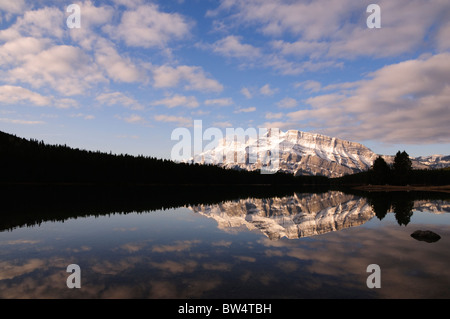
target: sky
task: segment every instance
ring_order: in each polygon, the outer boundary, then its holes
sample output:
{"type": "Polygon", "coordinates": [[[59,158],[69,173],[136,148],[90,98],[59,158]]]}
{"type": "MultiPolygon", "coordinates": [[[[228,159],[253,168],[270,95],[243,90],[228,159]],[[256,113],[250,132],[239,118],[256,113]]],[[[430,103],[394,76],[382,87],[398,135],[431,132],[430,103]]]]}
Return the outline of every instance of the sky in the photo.
{"type": "Polygon", "coordinates": [[[450,154],[450,4],[447,0],[312,0],[179,0],[153,1],[135,0],[87,1],[0,0],[0,130],[22,137],[38,139],[50,144],[65,144],[75,148],[116,153],[169,158],[176,142],[170,137],[176,128],[193,129],[194,120],[201,120],[203,130],[212,127],[222,129],[225,135],[226,128],[278,128],[284,131],[291,129],[317,133],[362,143],[378,154],[392,155],[405,149],[411,156],[450,154]],[[374,11],[367,10],[370,4],[377,4],[381,15],[374,20],[374,11]],[[381,22],[379,27],[369,27],[368,20],[381,22]],[[79,13],[71,8],[72,4],[78,5],[79,13]]]}

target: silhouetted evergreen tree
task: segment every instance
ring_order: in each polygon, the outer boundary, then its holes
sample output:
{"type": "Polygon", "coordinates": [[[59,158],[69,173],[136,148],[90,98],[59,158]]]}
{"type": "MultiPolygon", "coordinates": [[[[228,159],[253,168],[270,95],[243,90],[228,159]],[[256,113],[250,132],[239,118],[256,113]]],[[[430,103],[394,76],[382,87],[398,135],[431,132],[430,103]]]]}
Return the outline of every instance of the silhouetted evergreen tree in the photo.
{"type": "Polygon", "coordinates": [[[371,183],[377,185],[382,185],[390,183],[391,171],[391,169],[382,156],[379,156],[374,162],[372,166],[371,177],[371,183]]]}
{"type": "Polygon", "coordinates": [[[408,154],[404,151],[402,152],[398,151],[394,159],[393,168],[393,176],[394,178],[393,183],[397,185],[405,185],[409,183],[410,174],[412,169],[412,163],[410,159],[408,154]]]}
{"type": "Polygon", "coordinates": [[[397,171],[404,171],[406,172],[411,170],[412,168],[412,163],[410,159],[408,154],[404,151],[402,152],[398,151],[394,159],[393,168],[397,171]]]}

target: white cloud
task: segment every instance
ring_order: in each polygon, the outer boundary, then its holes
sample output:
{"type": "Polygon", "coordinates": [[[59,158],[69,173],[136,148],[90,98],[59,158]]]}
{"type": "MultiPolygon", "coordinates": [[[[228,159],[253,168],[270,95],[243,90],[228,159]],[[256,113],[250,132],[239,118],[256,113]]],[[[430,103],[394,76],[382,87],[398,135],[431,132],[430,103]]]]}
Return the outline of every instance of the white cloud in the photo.
{"type": "Polygon", "coordinates": [[[131,114],[131,115],[125,117],[118,115],[114,115],[116,116],[114,117],[127,123],[134,124],[138,123],[139,124],[145,124],[148,122],[142,116],[135,114],[131,114]]]}
{"type": "MultiPolygon", "coordinates": [[[[367,32],[367,27],[364,19],[366,15],[364,4],[360,3],[356,4],[350,0],[341,1],[337,0],[302,1],[278,0],[273,1],[255,0],[243,1],[223,0],[217,10],[208,11],[207,16],[216,18],[215,23],[228,23],[228,29],[236,29],[242,26],[255,26],[256,30],[267,36],[267,44],[263,47],[258,47],[245,43],[242,36],[230,35],[215,42],[209,46],[215,52],[227,57],[240,58],[240,68],[271,68],[283,75],[296,75],[306,72],[313,72],[329,68],[340,68],[344,64],[338,59],[370,52],[373,48],[378,49],[383,46],[376,42],[367,49],[367,45],[359,50],[349,47],[347,54],[339,52],[346,47],[348,41],[348,34],[355,29],[367,32]],[[298,39],[291,42],[280,39],[274,39],[286,35],[298,39]],[[222,21],[220,15],[223,11],[227,15],[222,21]],[[358,21],[354,21],[357,16],[356,12],[360,12],[358,21]],[[343,47],[337,52],[339,45],[343,47]]],[[[358,35],[358,41],[369,37],[364,34],[358,35]]],[[[376,39],[384,39],[382,35],[376,39]]],[[[384,49],[383,54],[388,52],[384,49]]]]}
{"type": "Polygon", "coordinates": [[[31,10],[24,12],[23,16],[19,16],[14,24],[9,29],[0,31],[0,39],[6,40],[4,39],[12,40],[12,37],[20,35],[25,36],[29,36],[37,38],[46,37],[51,37],[59,39],[63,37],[65,30],[65,15],[63,10],[55,7],[46,7],[35,10],[31,10]]]}
{"type": "Polygon", "coordinates": [[[128,123],[144,123],[145,121],[145,120],[142,116],[134,114],[131,115],[125,118],[123,118],[124,121],[128,123]]]}
{"type": "Polygon", "coordinates": [[[283,75],[297,75],[306,72],[316,72],[323,69],[335,68],[339,68],[343,66],[343,62],[340,62],[332,60],[317,60],[295,61],[289,60],[280,55],[272,54],[263,61],[262,65],[266,67],[270,67],[276,70],[283,75]]]}
{"type": "Polygon", "coordinates": [[[144,2],[144,0],[113,0],[115,4],[121,5],[132,8],[134,8],[138,6],[143,4],[144,2]]]}
{"type": "Polygon", "coordinates": [[[378,2],[382,13],[381,21],[382,25],[380,29],[373,30],[353,24],[350,24],[342,28],[331,38],[332,42],[329,51],[329,55],[341,58],[352,58],[360,56],[388,57],[410,52],[421,47],[425,43],[433,44],[426,38],[432,38],[441,25],[447,22],[447,18],[450,8],[450,3],[445,1],[435,0],[426,1],[416,0],[385,1],[378,2]]]}
{"type": "Polygon", "coordinates": [[[72,95],[83,94],[94,84],[105,80],[98,68],[87,54],[77,47],[65,45],[58,45],[33,55],[26,55],[22,64],[8,71],[9,82],[21,82],[26,83],[35,88],[39,88],[48,85],[60,93],[68,96],[72,95]]]}
{"type": "MultiPolygon", "coordinates": [[[[95,26],[100,26],[110,22],[114,14],[114,9],[110,6],[103,4],[98,7],[93,4],[91,0],[87,0],[79,3],[81,11],[82,17],[82,28],[89,29],[95,26]]],[[[67,17],[71,13],[66,13],[67,17]]]]}
{"type": "Polygon", "coordinates": [[[115,81],[120,82],[136,82],[142,80],[144,77],[144,75],[134,63],[129,59],[124,58],[118,54],[118,53],[111,42],[101,39],[96,47],[95,56],[96,62],[103,68],[109,77],[115,81]]]}
{"type": "Polygon", "coordinates": [[[152,105],[163,105],[169,108],[172,108],[180,106],[191,108],[195,108],[199,106],[199,104],[195,96],[185,96],[176,94],[176,95],[159,100],[152,102],[152,105]]]}
{"type": "Polygon", "coordinates": [[[321,90],[322,86],[320,82],[312,80],[306,80],[308,81],[299,82],[295,83],[294,86],[296,88],[302,88],[311,92],[317,92],[321,90]]]}
{"type": "Polygon", "coordinates": [[[277,106],[281,108],[292,108],[298,106],[298,104],[297,100],[289,97],[286,97],[277,103],[277,106]]]}
{"type": "Polygon", "coordinates": [[[245,87],[241,89],[241,93],[248,99],[252,98],[253,96],[249,89],[245,87]]]}
{"type": "Polygon", "coordinates": [[[210,111],[196,110],[197,111],[193,111],[192,110],[191,115],[196,116],[202,116],[210,114],[210,111]]]}
{"type": "Polygon", "coordinates": [[[5,85],[0,86],[0,103],[7,104],[21,104],[39,106],[43,106],[54,107],[63,109],[70,108],[74,108],[78,107],[78,102],[72,99],[66,98],[56,98],[52,96],[44,96],[39,93],[30,90],[19,86],[5,85]]]}
{"type": "Polygon", "coordinates": [[[156,115],[155,114],[154,119],[159,122],[174,123],[178,125],[178,126],[189,127],[193,125],[193,123],[192,119],[184,117],[179,116],[167,115],[156,115]]]}
{"type": "Polygon", "coordinates": [[[6,0],[0,0],[0,9],[3,13],[18,14],[23,12],[27,7],[25,0],[16,0],[12,1],[6,0]]]}
{"type": "Polygon", "coordinates": [[[150,48],[153,47],[164,48],[171,40],[178,39],[182,39],[189,35],[191,25],[184,17],[177,13],[169,13],[161,12],[156,4],[152,4],[138,6],[132,10],[125,11],[122,16],[120,24],[116,26],[107,25],[102,29],[109,34],[112,38],[122,40],[129,46],[150,48]]]}
{"type": "Polygon", "coordinates": [[[312,59],[316,59],[324,56],[328,50],[330,44],[326,42],[310,41],[297,40],[296,42],[290,43],[282,40],[272,41],[272,45],[275,49],[279,50],[282,55],[291,55],[297,57],[308,57],[312,59]]]}
{"type": "Polygon", "coordinates": [[[275,89],[270,88],[270,85],[268,84],[266,84],[260,88],[259,92],[264,95],[267,96],[271,96],[278,92],[278,89],[275,88],[275,89]]]}
{"type": "Polygon", "coordinates": [[[248,113],[256,111],[256,107],[249,107],[247,108],[240,108],[234,111],[233,113],[237,114],[240,113],[248,113]]]}
{"type": "Polygon", "coordinates": [[[437,45],[440,50],[450,50],[450,21],[449,21],[444,25],[442,26],[437,35],[437,45]]]}
{"type": "Polygon", "coordinates": [[[207,105],[227,106],[234,104],[233,99],[231,98],[221,98],[219,99],[209,99],[204,101],[204,104],[207,105]]]}
{"type": "Polygon", "coordinates": [[[91,120],[95,119],[95,116],[90,114],[78,113],[76,114],[71,114],[70,117],[75,118],[82,118],[86,120],[91,120]]]}
{"type": "MultiPolygon", "coordinates": [[[[76,28],[68,29],[69,34],[72,40],[76,42],[83,48],[87,50],[93,50],[93,44],[97,42],[101,39],[100,34],[94,28],[101,26],[105,27],[112,23],[114,15],[114,8],[107,5],[103,5],[99,7],[94,6],[91,1],[85,1],[79,4],[81,11],[81,28],[76,28]]],[[[67,18],[70,14],[66,13],[67,18]]]]}
{"type": "Polygon", "coordinates": [[[285,115],[282,113],[273,113],[269,112],[265,114],[265,118],[268,119],[280,119],[285,115]]]}
{"type": "Polygon", "coordinates": [[[65,26],[65,19],[67,14],[63,8],[55,7],[46,7],[35,10],[26,11],[23,15],[18,17],[16,22],[7,29],[0,31],[0,40],[6,41],[0,48],[0,65],[4,72],[3,76],[11,85],[19,82],[26,83],[35,88],[43,88],[47,86],[66,96],[82,94],[97,84],[106,82],[108,78],[118,82],[136,82],[145,80],[145,73],[128,58],[122,56],[117,52],[113,43],[94,32],[94,27],[111,21],[114,12],[111,6],[95,7],[90,0],[80,3],[82,10],[82,29],[70,29],[65,26]],[[69,36],[76,43],[72,45],[65,45],[60,43],[69,36]]]}
{"type": "Polygon", "coordinates": [[[103,93],[97,96],[96,100],[103,104],[110,105],[121,105],[134,110],[143,110],[144,106],[142,105],[136,100],[132,98],[127,96],[121,92],[111,92],[109,93],[103,93]]]}
{"type": "Polygon", "coordinates": [[[227,121],[222,121],[220,122],[216,122],[212,123],[212,126],[215,127],[225,128],[228,127],[233,127],[232,123],[231,123],[227,121]]]}
{"type": "Polygon", "coordinates": [[[153,69],[154,86],[157,88],[170,88],[178,86],[180,82],[184,82],[184,89],[188,90],[207,91],[220,92],[223,90],[223,86],[217,81],[207,77],[207,76],[201,67],[195,66],[186,66],[184,65],[173,67],[167,65],[163,65],[153,69]]]}
{"type": "Polygon", "coordinates": [[[78,101],[73,99],[67,98],[58,98],[53,100],[53,103],[55,107],[63,109],[72,108],[78,108],[79,106],[79,105],[78,101]]]}
{"type": "Polygon", "coordinates": [[[52,98],[47,97],[19,86],[4,85],[0,87],[0,103],[12,104],[19,103],[30,103],[37,106],[48,106],[52,104],[52,98]]]}
{"type": "Polygon", "coordinates": [[[3,66],[7,68],[10,68],[24,62],[30,55],[32,56],[37,54],[47,48],[48,48],[50,41],[43,39],[38,39],[31,37],[19,37],[6,42],[6,43],[0,47],[0,66],[3,66]]]}
{"type": "Polygon", "coordinates": [[[282,130],[295,129],[299,129],[298,124],[294,122],[275,121],[273,122],[267,122],[263,123],[262,127],[267,128],[274,128],[282,130]]]}
{"type": "Polygon", "coordinates": [[[386,66],[372,73],[368,78],[343,87],[354,87],[339,92],[316,96],[311,98],[306,101],[312,108],[289,113],[288,116],[291,120],[306,124],[322,130],[323,133],[353,140],[366,140],[373,139],[388,143],[438,143],[450,141],[450,134],[447,126],[450,121],[450,53],[444,53],[422,59],[411,60],[386,66]]]}
{"type": "Polygon", "coordinates": [[[445,48],[447,41],[445,37],[448,33],[446,27],[450,5],[449,1],[435,0],[426,1],[418,0],[399,0],[395,1],[383,0],[376,1],[381,9],[382,28],[374,30],[367,28],[366,21],[369,14],[365,11],[369,3],[349,0],[328,0],[306,1],[275,0],[271,1],[259,0],[238,1],[234,0],[223,0],[217,9],[208,12],[207,16],[220,19],[220,13],[226,13],[230,18],[226,21],[235,26],[253,26],[261,33],[271,38],[287,35],[298,38],[293,42],[286,42],[282,40],[276,40],[271,42],[274,48],[278,50],[281,54],[296,57],[346,59],[363,56],[388,57],[410,52],[421,47],[424,42],[435,37],[438,48],[445,48]]]}
{"type": "MultiPolygon", "coordinates": [[[[224,0],[215,12],[215,16],[225,11],[230,11],[234,12],[234,22],[238,24],[247,23],[253,24],[263,33],[269,35],[279,35],[285,32],[293,34],[302,34],[309,38],[316,38],[326,36],[339,29],[340,22],[351,16],[351,8],[362,7],[362,5],[357,6],[349,0],[327,0],[310,2],[277,0],[271,1],[259,0],[237,1],[224,0]]],[[[211,12],[209,16],[214,16],[211,12]]]]}
{"type": "Polygon", "coordinates": [[[241,43],[241,37],[230,35],[214,43],[212,46],[213,51],[220,54],[228,57],[245,58],[249,58],[256,57],[260,55],[260,49],[248,44],[241,43]]]}
{"type": "Polygon", "coordinates": [[[4,118],[0,118],[0,122],[8,123],[11,124],[30,125],[45,124],[45,122],[41,121],[30,120],[16,119],[4,118]]]}

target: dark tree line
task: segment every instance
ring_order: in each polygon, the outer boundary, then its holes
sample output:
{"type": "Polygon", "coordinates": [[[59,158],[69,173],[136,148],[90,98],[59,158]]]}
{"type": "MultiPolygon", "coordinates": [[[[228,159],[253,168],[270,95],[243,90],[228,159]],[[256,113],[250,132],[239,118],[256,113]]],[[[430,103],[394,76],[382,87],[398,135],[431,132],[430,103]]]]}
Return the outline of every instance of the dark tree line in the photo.
{"type": "Polygon", "coordinates": [[[119,155],[95,151],[90,151],[71,148],[65,145],[49,145],[37,140],[28,140],[0,132],[0,183],[69,183],[121,184],[172,185],[200,185],[223,184],[227,185],[244,184],[288,184],[295,185],[327,183],[328,178],[307,176],[295,177],[291,174],[282,173],[270,174],[262,174],[258,171],[251,172],[242,170],[227,169],[212,165],[177,163],[169,160],[143,156],[119,155]]]}
{"type": "Polygon", "coordinates": [[[404,151],[402,152],[398,151],[394,159],[392,166],[388,165],[384,159],[380,156],[375,160],[370,171],[371,179],[371,184],[382,184],[403,185],[407,185],[411,178],[412,167],[412,163],[410,159],[408,154],[404,151]]]}
{"type": "Polygon", "coordinates": [[[398,151],[395,156],[393,163],[391,165],[386,162],[382,156],[377,157],[372,166],[368,171],[345,176],[339,178],[333,179],[331,183],[335,185],[394,185],[398,186],[411,185],[450,185],[450,169],[413,169],[411,160],[405,151],[402,152],[398,151]]]}
{"type": "Polygon", "coordinates": [[[412,162],[408,154],[404,151],[402,152],[398,151],[391,166],[387,164],[384,159],[380,156],[375,160],[373,165],[369,172],[369,184],[382,185],[386,184],[393,185],[450,185],[450,170],[446,169],[412,169],[412,162]]]}
{"type": "Polygon", "coordinates": [[[398,152],[392,165],[388,165],[382,157],[377,158],[369,171],[332,179],[322,176],[294,176],[288,173],[279,172],[275,174],[262,174],[258,171],[252,171],[227,169],[212,165],[178,163],[168,160],[144,156],[118,155],[104,152],[83,150],[71,148],[65,145],[49,145],[34,139],[29,140],[17,137],[0,131],[0,183],[28,183],[91,184],[176,185],[248,185],[252,184],[283,185],[315,185],[319,187],[324,187],[344,185],[367,184],[382,185],[386,184],[397,185],[415,184],[428,185],[450,185],[450,170],[413,170],[408,154],[404,152],[398,152]]]}

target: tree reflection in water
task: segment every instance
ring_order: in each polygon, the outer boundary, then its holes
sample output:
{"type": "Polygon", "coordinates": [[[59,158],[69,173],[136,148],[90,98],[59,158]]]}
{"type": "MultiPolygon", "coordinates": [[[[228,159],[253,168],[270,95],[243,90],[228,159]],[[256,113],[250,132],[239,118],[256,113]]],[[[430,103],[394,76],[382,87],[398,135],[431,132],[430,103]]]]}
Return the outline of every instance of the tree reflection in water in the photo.
{"type": "Polygon", "coordinates": [[[448,194],[421,192],[375,192],[364,194],[367,198],[375,214],[380,221],[385,218],[388,212],[393,212],[396,220],[400,226],[405,226],[409,224],[413,215],[413,211],[415,207],[415,202],[422,200],[430,200],[437,199],[435,200],[448,199],[448,194]]]}

